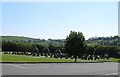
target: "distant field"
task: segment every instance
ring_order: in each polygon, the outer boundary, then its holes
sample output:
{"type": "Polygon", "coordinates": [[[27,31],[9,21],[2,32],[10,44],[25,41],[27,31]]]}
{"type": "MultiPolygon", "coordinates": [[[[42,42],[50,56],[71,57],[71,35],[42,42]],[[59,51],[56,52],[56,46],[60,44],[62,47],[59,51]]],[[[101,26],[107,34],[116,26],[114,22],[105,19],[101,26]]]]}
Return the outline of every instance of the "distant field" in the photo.
{"type": "MultiPolygon", "coordinates": [[[[28,56],[22,55],[24,56],[20,55],[16,55],[4,54],[1,53],[0,56],[2,56],[2,61],[0,59],[0,62],[70,62],[74,62],[74,59],[69,59],[61,58],[63,59],[57,58],[43,57],[38,57],[28,56]]],[[[116,62],[120,61],[120,58],[119,60],[114,58],[111,58],[108,60],[101,59],[99,60],[94,61],[96,60],[85,60],[77,59],[77,62],[116,62]]]]}

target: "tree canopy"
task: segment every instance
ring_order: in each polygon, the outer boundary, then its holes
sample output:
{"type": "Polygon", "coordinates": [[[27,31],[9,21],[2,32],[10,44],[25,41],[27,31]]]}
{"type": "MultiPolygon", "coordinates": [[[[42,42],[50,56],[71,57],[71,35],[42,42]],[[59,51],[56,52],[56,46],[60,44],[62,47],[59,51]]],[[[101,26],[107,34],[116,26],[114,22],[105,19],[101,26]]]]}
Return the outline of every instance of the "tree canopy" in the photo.
{"type": "Polygon", "coordinates": [[[76,63],[77,55],[80,54],[84,53],[86,45],[85,39],[83,34],[84,33],[80,32],[71,31],[69,35],[69,37],[68,35],[65,41],[65,51],[69,53],[68,54],[76,56],[75,57],[75,61],[76,63]]]}

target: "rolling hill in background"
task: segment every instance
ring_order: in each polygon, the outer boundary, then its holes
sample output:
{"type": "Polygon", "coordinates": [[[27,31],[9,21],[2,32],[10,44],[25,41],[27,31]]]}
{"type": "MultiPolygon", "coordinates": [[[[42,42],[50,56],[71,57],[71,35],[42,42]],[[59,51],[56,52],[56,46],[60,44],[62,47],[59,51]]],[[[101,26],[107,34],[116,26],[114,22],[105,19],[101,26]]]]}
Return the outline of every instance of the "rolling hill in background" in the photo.
{"type": "MultiPolygon", "coordinates": [[[[63,46],[64,44],[65,39],[49,39],[47,40],[43,39],[39,39],[27,37],[21,36],[0,36],[2,37],[2,41],[17,42],[29,43],[34,44],[39,44],[44,46],[48,46],[50,44],[57,46],[63,46]]],[[[116,36],[111,36],[109,37],[94,37],[90,38],[87,40],[86,41],[88,45],[109,45],[116,46],[120,46],[120,37],[116,36]]]]}
{"type": "Polygon", "coordinates": [[[49,40],[41,39],[32,38],[21,36],[0,36],[2,37],[2,41],[16,42],[28,43],[35,44],[39,44],[44,46],[48,46],[49,44],[56,45],[63,45],[64,43],[64,39],[47,39],[49,40]]]}
{"type": "Polygon", "coordinates": [[[86,39],[87,43],[87,44],[92,45],[107,45],[116,46],[120,46],[120,37],[118,36],[111,36],[109,37],[95,37],[89,38],[87,41],[86,39]]]}

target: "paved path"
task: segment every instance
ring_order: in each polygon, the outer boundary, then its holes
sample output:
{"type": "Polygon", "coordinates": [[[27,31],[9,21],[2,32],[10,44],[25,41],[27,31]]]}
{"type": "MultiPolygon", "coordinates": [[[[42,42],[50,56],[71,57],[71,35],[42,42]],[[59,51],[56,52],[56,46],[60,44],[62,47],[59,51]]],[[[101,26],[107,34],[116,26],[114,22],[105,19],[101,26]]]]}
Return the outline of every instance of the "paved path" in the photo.
{"type": "Polygon", "coordinates": [[[46,63],[30,64],[16,64],[6,63],[4,64],[3,62],[2,67],[2,74],[5,75],[117,75],[118,73],[118,63],[46,63]]]}

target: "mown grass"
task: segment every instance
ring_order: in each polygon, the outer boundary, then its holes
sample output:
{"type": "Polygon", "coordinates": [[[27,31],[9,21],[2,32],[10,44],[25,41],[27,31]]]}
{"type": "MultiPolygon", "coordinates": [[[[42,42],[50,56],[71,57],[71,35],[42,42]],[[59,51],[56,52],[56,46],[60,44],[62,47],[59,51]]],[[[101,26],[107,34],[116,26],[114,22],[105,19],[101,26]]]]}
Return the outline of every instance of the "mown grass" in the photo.
{"type": "MultiPolygon", "coordinates": [[[[0,53],[0,58],[1,58],[0,61],[1,62],[74,62],[74,59],[73,59],[67,58],[69,59],[61,58],[63,59],[57,58],[43,57],[35,57],[31,56],[19,55],[18,55],[4,54],[0,53]],[[1,57],[1,56],[2,56],[3,57],[1,57]]],[[[120,62],[120,59],[115,58],[111,58],[108,60],[104,59],[96,60],[85,60],[77,59],[77,62],[120,62]]]]}
{"type": "Polygon", "coordinates": [[[2,61],[0,62],[74,62],[74,59],[59,59],[55,58],[43,57],[37,57],[27,56],[23,55],[25,56],[16,55],[4,54],[2,54],[2,61]]]}

